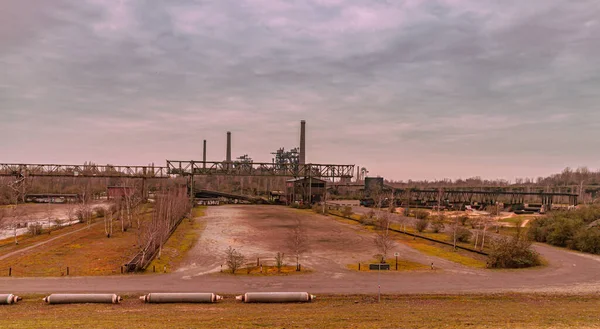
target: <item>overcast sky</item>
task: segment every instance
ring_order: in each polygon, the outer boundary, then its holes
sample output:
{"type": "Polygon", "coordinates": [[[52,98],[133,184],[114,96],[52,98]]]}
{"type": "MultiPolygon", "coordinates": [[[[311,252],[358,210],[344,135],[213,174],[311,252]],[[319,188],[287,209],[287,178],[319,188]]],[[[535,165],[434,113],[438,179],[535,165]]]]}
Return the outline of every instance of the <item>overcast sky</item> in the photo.
{"type": "Polygon", "coordinates": [[[269,0],[140,1],[97,0],[1,0],[0,11],[0,162],[147,164],[153,162],[164,165],[165,159],[202,159],[202,139],[208,139],[208,160],[224,160],[226,131],[233,131],[233,156],[248,154],[256,161],[271,161],[270,151],[298,146],[300,119],[307,120],[307,162],[353,164],[367,167],[370,173],[392,179],[434,179],[479,176],[494,178],[535,177],[578,166],[600,167],[600,0],[269,0]]]}

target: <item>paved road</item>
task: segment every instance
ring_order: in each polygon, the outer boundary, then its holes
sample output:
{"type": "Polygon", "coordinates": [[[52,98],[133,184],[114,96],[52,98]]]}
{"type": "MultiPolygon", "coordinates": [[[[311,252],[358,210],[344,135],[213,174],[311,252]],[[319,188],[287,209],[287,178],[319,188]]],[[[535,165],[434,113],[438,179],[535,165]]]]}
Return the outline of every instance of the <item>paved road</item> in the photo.
{"type": "MultiPolygon", "coordinates": [[[[77,292],[109,292],[134,293],[172,291],[207,291],[230,294],[248,291],[288,291],[305,290],[314,293],[365,294],[376,293],[378,280],[381,282],[382,293],[478,293],[515,291],[575,293],[600,293],[600,257],[568,251],[544,245],[536,245],[536,249],[551,263],[546,267],[537,269],[517,270],[478,270],[467,268],[463,271],[452,268],[436,271],[388,273],[361,273],[341,270],[279,277],[256,277],[225,275],[216,273],[196,276],[190,276],[183,272],[157,275],[132,275],[108,277],[21,278],[0,278],[0,292],[26,293],[77,292]]],[[[206,218],[209,220],[213,211],[210,207],[206,218]]]]}

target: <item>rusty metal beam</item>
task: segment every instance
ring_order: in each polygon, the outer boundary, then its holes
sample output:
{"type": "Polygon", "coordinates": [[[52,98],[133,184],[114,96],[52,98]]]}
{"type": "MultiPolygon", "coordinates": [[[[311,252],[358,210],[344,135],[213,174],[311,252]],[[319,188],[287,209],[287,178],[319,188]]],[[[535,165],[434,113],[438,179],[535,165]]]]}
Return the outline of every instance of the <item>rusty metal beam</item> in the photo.
{"type": "Polygon", "coordinates": [[[314,164],[290,164],[268,163],[218,162],[208,162],[189,160],[167,160],[168,174],[177,175],[216,175],[239,176],[273,176],[294,177],[349,178],[353,177],[354,165],[314,164]]]}
{"type": "Polygon", "coordinates": [[[107,165],[98,165],[94,164],[88,165],[41,164],[0,164],[0,176],[31,177],[75,177],[88,178],[92,177],[107,178],[113,177],[134,178],[169,178],[166,167],[146,166],[129,166],[107,165]]]}

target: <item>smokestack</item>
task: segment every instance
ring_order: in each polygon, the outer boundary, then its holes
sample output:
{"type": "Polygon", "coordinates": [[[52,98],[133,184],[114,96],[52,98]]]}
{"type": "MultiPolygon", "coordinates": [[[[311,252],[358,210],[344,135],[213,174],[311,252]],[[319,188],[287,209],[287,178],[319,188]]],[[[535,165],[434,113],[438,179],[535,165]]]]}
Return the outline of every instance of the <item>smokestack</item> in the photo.
{"type": "Polygon", "coordinates": [[[231,132],[227,132],[227,151],[226,160],[227,162],[231,162],[231,132]]]}
{"type": "Polygon", "coordinates": [[[206,162],[207,146],[207,141],[205,140],[203,140],[203,168],[206,168],[206,162]]]}
{"type": "Polygon", "coordinates": [[[305,120],[301,120],[300,144],[299,164],[305,164],[306,147],[305,142],[306,144],[306,124],[305,120]]]}

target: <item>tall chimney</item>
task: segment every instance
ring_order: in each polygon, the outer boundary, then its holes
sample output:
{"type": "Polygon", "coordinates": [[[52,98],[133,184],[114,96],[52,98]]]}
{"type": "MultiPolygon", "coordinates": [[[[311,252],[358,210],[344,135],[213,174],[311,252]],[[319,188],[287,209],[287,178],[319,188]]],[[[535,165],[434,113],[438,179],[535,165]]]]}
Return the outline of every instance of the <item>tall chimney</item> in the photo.
{"type": "Polygon", "coordinates": [[[227,134],[227,151],[226,160],[227,162],[231,162],[231,132],[228,131],[227,134]]]}
{"type": "Polygon", "coordinates": [[[305,120],[301,120],[300,144],[299,164],[305,164],[306,146],[306,124],[305,120]]]}
{"type": "Polygon", "coordinates": [[[206,162],[207,146],[207,141],[205,140],[203,140],[203,168],[206,168],[206,162]]]}

